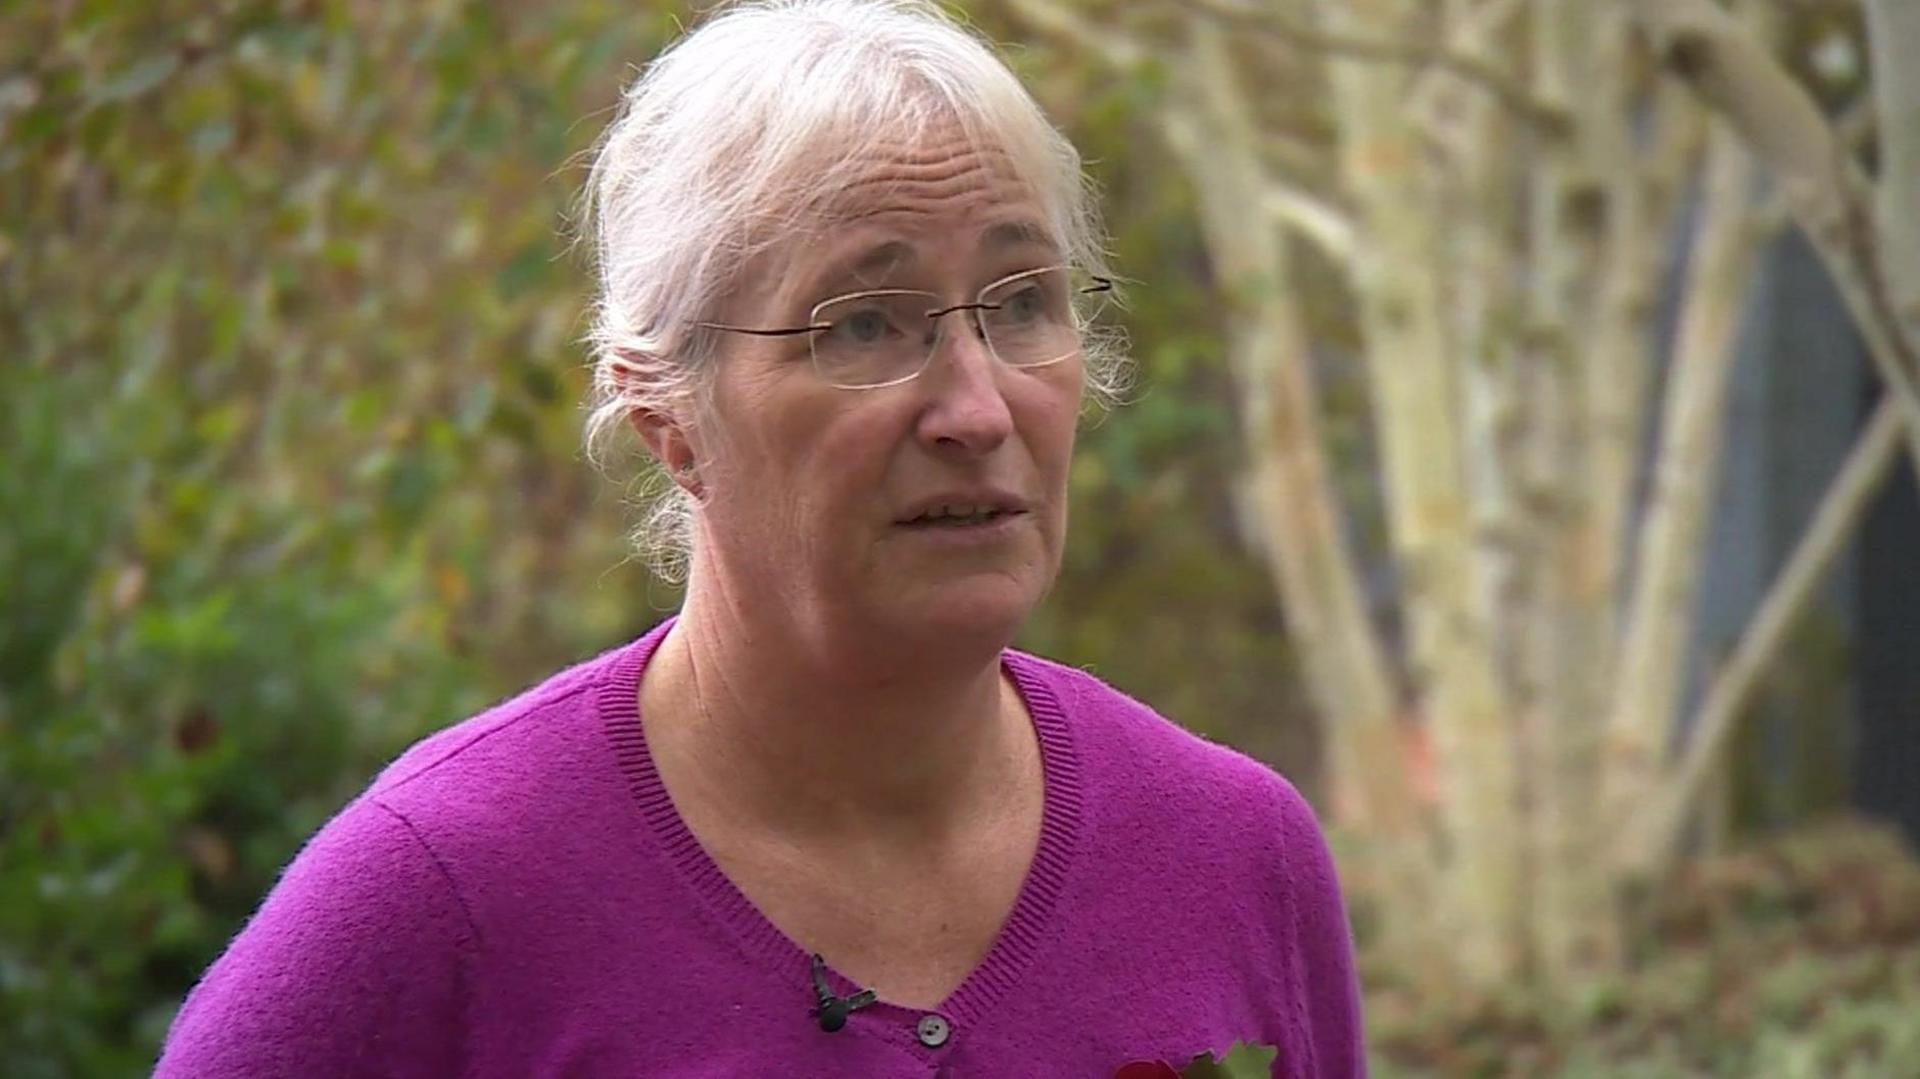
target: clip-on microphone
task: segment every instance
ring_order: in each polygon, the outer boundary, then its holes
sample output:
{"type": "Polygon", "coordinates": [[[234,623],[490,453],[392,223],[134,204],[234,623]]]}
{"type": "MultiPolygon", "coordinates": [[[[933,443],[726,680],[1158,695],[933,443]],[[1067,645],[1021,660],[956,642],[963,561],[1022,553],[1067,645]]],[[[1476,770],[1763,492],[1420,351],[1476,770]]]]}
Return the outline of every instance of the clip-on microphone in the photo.
{"type": "Polygon", "coordinates": [[[811,956],[812,981],[819,1003],[808,1013],[817,1017],[822,1030],[829,1033],[838,1031],[845,1026],[848,1015],[853,1011],[874,1003],[877,998],[876,990],[869,988],[849,997],[835,997],[825,977],[825,963],[823,957],[816,953],[811,956]]]}

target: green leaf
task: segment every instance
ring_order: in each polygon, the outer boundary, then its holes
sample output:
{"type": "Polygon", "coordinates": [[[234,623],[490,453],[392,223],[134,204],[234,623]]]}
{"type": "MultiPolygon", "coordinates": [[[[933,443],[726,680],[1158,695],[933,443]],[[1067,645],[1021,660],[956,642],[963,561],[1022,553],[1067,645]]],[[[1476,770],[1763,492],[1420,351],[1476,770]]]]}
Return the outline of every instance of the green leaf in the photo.
{"type": "Polygon", "coordinates": [[[1276,1047],[1236,1043],[1221,1060],[1209,1053],[1195,1058],[1181,1072],[1182,1079],[1268,1079],[1279,1053],[1276,1047]]]}
{"type": "Polygon", "coordinates": [[[137,97],[156,87],[177,70],[179,63],[178,54],[166,53],[139,60],[94,88],[90,96],[93,104],[123,101],[137,97]]]}

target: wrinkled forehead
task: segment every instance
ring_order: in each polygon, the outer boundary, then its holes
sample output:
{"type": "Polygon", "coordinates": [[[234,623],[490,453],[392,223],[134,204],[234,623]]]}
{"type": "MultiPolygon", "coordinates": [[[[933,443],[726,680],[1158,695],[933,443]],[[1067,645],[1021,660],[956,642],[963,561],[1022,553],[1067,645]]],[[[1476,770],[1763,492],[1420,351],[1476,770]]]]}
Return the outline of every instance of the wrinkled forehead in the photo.
{"type": "Polygon", "coordinates": [[[949,118],[878,137],[867,145],[836,154],[829,150],[821,166],[838,181],[819,190],[799,210],[815,228],[834,228],[890,215],[911,219],[916,215],[980,213],[1027,204],[1038,215],[1037,191],[1017,169],[1014,156],[1004,145],[949,118]]]}
{"type": "Polygon", "coordinates": [[[806,194],[770,216],[777,225],[749,266],[748,280],[762,286],[778,281],[800,291],[846,275],[869,276],[901,265],[952,254],[1020,246],[1058,254],[1064,243],[1036,185],[1019,171],[1014,154],[996,140],[971,131],[950,117],[885,133],[857,147],[826,147],[798,166],[826,182],[805,184],[806,194]]]}

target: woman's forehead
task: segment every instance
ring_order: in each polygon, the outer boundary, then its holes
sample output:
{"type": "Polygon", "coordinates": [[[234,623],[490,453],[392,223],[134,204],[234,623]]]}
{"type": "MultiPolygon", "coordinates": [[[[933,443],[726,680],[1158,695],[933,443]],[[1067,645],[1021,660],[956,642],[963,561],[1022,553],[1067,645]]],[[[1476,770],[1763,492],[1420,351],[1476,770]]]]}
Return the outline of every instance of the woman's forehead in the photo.
{"type": "Polygon", "coordinates": [[[761,235],[736,281],[733,298],[757,309],[768,302],[801,309],[831,291],[898,283],[887,276],[911,270],[918,264],[994,258],[1021,248],[1034,260],[1053,261],[1064,245],[1037,185],[1022,173],[1000,139],[946,116],[869,133],[852,145],[823,145],[786,163],[793,180],[784,209],[777,195],[758,215],[761,235]]]}
{"type": "Polygon", "coordinates": [[[942,200],[984,194],[1004,196],[1012,189],[1027,186],[1007,142],[1010,134],[979,121],[968,122],[952,111],[913,108],[875,124],[866,116],[837,117],[810,131],[782,162],[791,183],[775,183],[775,191],[784,186],[798,200],[793,208],[813,217],[857,217],[902,201],[942,200]]]}
{"type": "Polygon", "coordinates": [[[912,218],[896,221],[891,214],[850,226],[840,241],[797,247],[786,273],[822,285],[844,280],[855,282],[877,280],[894,270],[909,269],[930,258],[959,256],[972,261],[998,261],[1002,255],[1027,254],[1037,257],[1057,257],[1059,247],[1047,229],[1024,206],[999,206],[991,217],[981,219],[976,227],[929,235],[912,227],[912,218]]]}
{"type": "Polygon", "coordinates": [[[785,245],[780,258],[768,260],[766,279],[782,302],[812,302],[831,292],[900,284],[899,275],[931,266],[962,268],[975,265],[1050,264],[1060,259],[1059,245],[1030,204],[993,205],[986,214],[959,227],[940,228],[941,215],[917,213],[876,213],[809,242],[799,241],[785,245]]]}
{"type": "Polygon", "coordinates": [[[945,120],[913,132],[899,132],[878,138],[846,156],[842,168],[848,180],[843,193],[854,204],[877,192],[907,191],[932,196],[1018,184],[1019,177],[1009,154],[999,144],[973,136],[955,120],[945,120]]]}
{"type": "Polygon", "coordinates": [[[848,164],[848,181],[802,213],[785,216],[791,230],[761,264],[770,275],[787,282],[871,277],[936,256],[992,257],[1022,249],[1041,255],[1060,251],[1060,241],[1032,184],[1016,174],[1006,153],[968,141],[929,139],[868,152],[848,164]]]}

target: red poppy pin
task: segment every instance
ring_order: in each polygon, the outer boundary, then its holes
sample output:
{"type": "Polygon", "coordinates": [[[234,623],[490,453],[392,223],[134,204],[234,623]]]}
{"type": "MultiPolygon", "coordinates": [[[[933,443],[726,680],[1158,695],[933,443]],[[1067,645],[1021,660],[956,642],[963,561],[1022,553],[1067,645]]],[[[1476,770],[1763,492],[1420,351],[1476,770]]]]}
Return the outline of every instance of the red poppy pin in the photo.
{"type": "Polygon", "coordinates": [[[1163,1060],[1138,1059],[1122,1064],[1114,1074],[1112,1079],[1263,1079],[1270,1074],[1278,1053],[1277,1047],[1236,1043],[1222,1059],[1204,1052],[1181,1069],[1163,1060]]]}
{"type": "Polygon", "coordinates": [[[1114,1074],[1113,1079],[1180,1079],[1179,1073],[1168,1062],[1157,1060],[1134,1060],[1121,1065],[1114,1074]]]}

